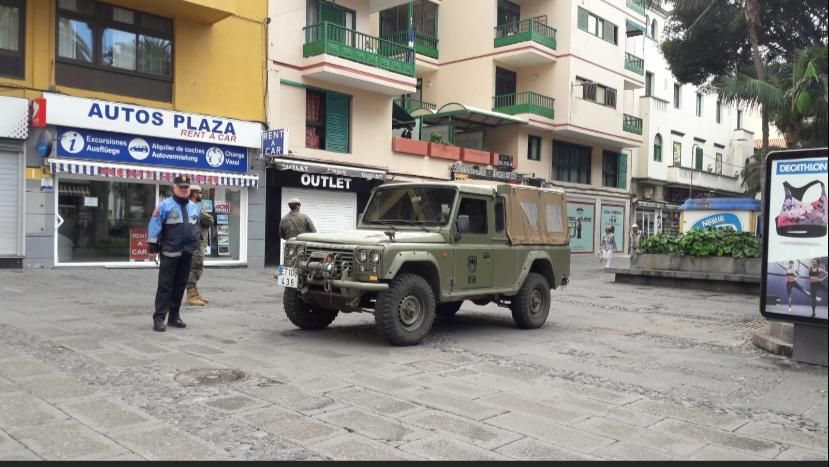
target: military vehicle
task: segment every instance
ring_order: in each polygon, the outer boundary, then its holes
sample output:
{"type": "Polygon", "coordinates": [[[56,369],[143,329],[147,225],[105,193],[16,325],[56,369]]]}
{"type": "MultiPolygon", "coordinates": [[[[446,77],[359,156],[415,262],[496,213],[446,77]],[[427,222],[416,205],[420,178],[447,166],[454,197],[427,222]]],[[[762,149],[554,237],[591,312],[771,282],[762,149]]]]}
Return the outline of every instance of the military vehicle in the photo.
{"type": "Polygon", "coordinates": [[[510,309],[516,326],[523,329],[540,328],[547,319],[551,303],[550,290],[566,285],[570,274],[570,255],[564,191],[501,183],[483,184],[441,182],[437,183],[395,183],[382,185],[374,189],[355,231],[301,234],[285,243],[282,263],[274,274],[278,284],[284,287],[284,309],[290,321],[301,329],[321,329],[332,323],[339,312],[373,312],[378,332],[392,345],[411,345],[419,343],[429,332],[436,316],[449,317],[457,313],[465,299],[482,306],[492,302],[510,309]]]}

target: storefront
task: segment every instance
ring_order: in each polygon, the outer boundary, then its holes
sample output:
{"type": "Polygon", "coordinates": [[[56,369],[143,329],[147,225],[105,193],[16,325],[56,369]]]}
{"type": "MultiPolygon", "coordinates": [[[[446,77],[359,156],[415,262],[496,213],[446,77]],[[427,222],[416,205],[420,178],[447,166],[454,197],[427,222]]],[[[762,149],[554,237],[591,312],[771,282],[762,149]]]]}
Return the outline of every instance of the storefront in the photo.
{"type": "Polygon", "coordinates": [[[261,145],[261,125],[257,123],[45,93],[45,134],[53,135],[51,147],[46,147],[45,169],[53,175],[51,191],[55,201],[54,244],[54,265],[72,265],[154,266],[147,252],[147,225],[154,208],[162,199],[171,195],[171,182],[176,175],[187,174],[203,188],[203,205],[214,217],[215,223],[208,235],[206,265],[238,265],[247,263],[249,205],[247,192],[259,186],[259,176],[249,173],[251,161],[261,145]]]}
{"type": "Polygon", "coordinates": [[[24,143],[28,135],[28,100],[19,98],[0,96],[0,268],[21,268],[24,254],[24,214],[25,208],[24,165],[24,143]]]}
{"type": "Polygon", "coordinates": [[[278,158],[271,161],[267,173],[267,187],[266,242],[265,265],[280,265],[283,241],[279,237],[279,220],[290,211],[286,202],[294,196],[302,201],[302,212],[310,216],[319,232],[333,232],[345,230],[353,230],[356,226],[358,217],[367,203],[371,190],[385,181],[385,171],[278,158]]]}
{"type": "Polygon", "coordinates": [[[616,239],[616,253],[628,254],[629,231],[630,227],[628,218],[630,210],[630,202],[627,197],[609,193],[604,193],[598,190],[566,187],[567,211],[571,254],[594,254],[600,249],[601,239],[608,227],[612,230],[616,239]]]}
{"type": "Polygon", "coordinates": [[[655,201],[644,201],[640,200],[635,203],[635,209],[634,220],[640,228],[644,238],[662,233],[670,235],[677,235],[680,231],[680,216],[679,205],[655,201]]]}

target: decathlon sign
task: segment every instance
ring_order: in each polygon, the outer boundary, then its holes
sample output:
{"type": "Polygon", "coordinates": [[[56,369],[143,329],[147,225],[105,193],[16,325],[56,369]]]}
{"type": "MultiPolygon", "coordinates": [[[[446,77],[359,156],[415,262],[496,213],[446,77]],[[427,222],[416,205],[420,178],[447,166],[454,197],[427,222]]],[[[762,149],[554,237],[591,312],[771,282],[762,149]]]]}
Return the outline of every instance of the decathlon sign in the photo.
{"type": "Polygon", "coordinates": [[[47,93],[43,93],[47,103],[46,124],[53,125],[157,137],[249,148],[261,148],[262,126],[258,123],[205,115],[193,114],[108,101],[90,99],[47,93]]]}

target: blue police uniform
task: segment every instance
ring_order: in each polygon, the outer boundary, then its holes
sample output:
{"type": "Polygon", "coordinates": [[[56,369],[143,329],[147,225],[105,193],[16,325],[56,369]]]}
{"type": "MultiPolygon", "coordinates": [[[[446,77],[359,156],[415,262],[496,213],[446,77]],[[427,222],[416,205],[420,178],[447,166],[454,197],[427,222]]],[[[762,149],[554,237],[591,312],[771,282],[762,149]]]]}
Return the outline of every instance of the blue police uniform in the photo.
{"type": "MultiPolygon", "coordinates": [[[[165,317],[169,326],[186,327],[180,316],[180,309],[191,266],[193,253],[200,247],[200,237],[198,227],[200,216],[199,207],[190,200],[173,196],[162,201],[154,211],[149,223],[148,234],[148,241],[151,253],[160,253],[160,262],[158,284],[155,300],[154,327],[155,331],[163,331],[167,328],[164,324],[165,317]]],[[[175,179],[175,185],[190,185],[189,177],[182,176],[175,179]]]]}

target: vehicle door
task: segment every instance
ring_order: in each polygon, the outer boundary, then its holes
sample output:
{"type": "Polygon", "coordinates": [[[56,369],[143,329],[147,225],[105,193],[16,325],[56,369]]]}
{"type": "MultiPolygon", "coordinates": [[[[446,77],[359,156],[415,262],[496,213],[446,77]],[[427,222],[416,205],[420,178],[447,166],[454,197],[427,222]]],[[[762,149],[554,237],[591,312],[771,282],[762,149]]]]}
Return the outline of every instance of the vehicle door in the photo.
{"type": "Polygon", "coordinates": [[[467,231],[457,233],[455,245],[453,278],[454,276],[454,289],[458,291],[482,289],[492,287],[494,261],[490,234],[491,230],[492,214],[490,213],[491,203],[486,197],[462,194],[459,201],[458,216],[469,216],[469,227],[467,231]]]}

